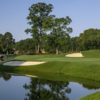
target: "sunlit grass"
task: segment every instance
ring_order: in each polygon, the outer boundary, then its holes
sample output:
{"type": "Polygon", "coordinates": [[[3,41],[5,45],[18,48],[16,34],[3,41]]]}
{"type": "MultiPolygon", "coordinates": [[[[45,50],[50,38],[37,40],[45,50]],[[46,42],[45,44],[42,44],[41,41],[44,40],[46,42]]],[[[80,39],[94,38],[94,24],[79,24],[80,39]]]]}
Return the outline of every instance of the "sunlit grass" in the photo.
{"type": "Polygon", "coordinates": [[[87,53],[88,52],[88,54],[93,54],[93,57],[90,58],[90,56],[85,58],[86,57],[72,58],[65,57],[65,54],[53,55],[24,55],[16,56],[10,59],[11,60],[15,60],[32,61],[46,61],[46,63],[38,65],[32,66],[21,66],[19,67],[15,66],[17,67],[9,66],[3,66],[1,63],[0,70],[3,71],[26,71],[30,72],[34,71],[43,72],[58,73],[71,76],[84,78],[93,80],[98,81],[100,81],[100,59],[99,57],[100,55],[98,54],[98,56],[97,58],[97,53],[98,53],[100,52],[100,50],[91,50],[89,51],[82,51],[82,52],[84,55],[84,57],[87,53]]]}
{"type": "Polygon", "coordinates": [[[88,95],[78,100],[100,100],[100,92],[95,92],[95,93],[88,95]]]}
{"type": "MultiPolygon", "coordinates": [[[[3,66],[1,62],[0,68],[0,71],[17,72],[21,74],[22,73],[34,73],[34,72],[38,73],[39,76],[43,78],[49,78],[47,77],[54,79],[56,78],[52,76],[52,74],[56,74],[56,73],[68,76],[72,76],[73,77],[87,79],[91,80],[98,81],[100,82],[100,50],[91,50],[87,51],[82,51],[82,54],[85,56],[81,58],[82,57],[76,58],[71,58],[65,57],[65,54],[53,55],[22,55],[14,57],[8,60],[15,60],[32,61],[46,61],[46,63],[38,65],[30,66],[3,66]],[[42,73],[42,75],[39,74],[42,73]],[[48,73],[50,74],[45,74],[48,73]]],[[[80,99],[81,100],[99,100],[100,98],[100,92],[97,92],[93,94],[80,99]]],[[[57,76],[55,75],[57,79],[57,80],[61,80],[62,81],[67,79],[65,78],[60,78],[57,74],[57,76]]],[[[85,84],[89,84],[89,82],[85,83],[85,84]]],[[[79,79],[78,82],[80,82],[79,79]]],[[[82,80],[80,81],[82,82],[82,80]]],[[[84,84],[84,80],[83,82],[84,84]]]]}

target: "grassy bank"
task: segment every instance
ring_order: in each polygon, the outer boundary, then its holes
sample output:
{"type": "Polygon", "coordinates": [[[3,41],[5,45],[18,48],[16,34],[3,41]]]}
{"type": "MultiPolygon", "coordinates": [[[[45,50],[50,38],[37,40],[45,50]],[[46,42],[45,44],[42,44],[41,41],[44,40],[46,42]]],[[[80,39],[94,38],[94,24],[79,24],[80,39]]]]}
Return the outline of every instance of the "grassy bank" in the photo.
{"type": "MultiPolygon", "coordinates": [[[[47,73],[55,74],[57,73],[78,78],[78,77],[81,78],[92,80],[100,82],[100,50],[91,50],[87,51],[82,51],[82,54],[85,56],[82,58],[68,58],[64,56],[66,54],[52,55],[22,55],[11,58],[10,60],[15,60],[32,61],[46,61],[46,63],[38,65],[32,66],[3,66],[1,62],[0,66],[0,71],[13,72],[24,73],[22,74],[27,73],[34,73],[32,72],[41,73],[39,72],[43,73],[47,73]]],[[[85,97],[80,99],[81,100],[99,100],[98,98],[98,94],[100,94],[100,92],[96,92],[95,94],[91,95],[85,97]],[[95,99],[90,99],[94,97],[95,97],[95,99]]],[[[44,77],[48,77],[46,75],[44,74],[43,78],[44,77]]],[[[62,80],[66,80],[65,78],[62,80]]],[[[86,83],[89,84],[89,82],[86,83]]],[[[53,75],[52,77],[54,77],[53,75]]]]}
{"type": "Polygon", "coordinates": [[[4,71],[8,72],[6,71],[17,72],[15,71],[24,72],[22,71],[27,72],[34,72],[32,71],[39,72],[54,73],[63,74],[69,76],[84,78],[97,81],[100,81],[100,65],[96,65],[90,64],[90,65],[86,63],[86,64],[79,63],[73,62],[74,63],[70,62],[53,61],[51,62],[47,62],[43,64],[32,66],[19,66],[21,67],[17,66],[6,66],[0,65],[0,71],[4,71]]]}
{"type": "Polygon", "coordinates": [[[93,58],[100,58],[100,50],[89,50],[87,51],[82,51],[82,53],[85,57],[85,58],[87,57],[90,58],[88,57],[93,58]]]}
{"type": "Polygon", "coordinates": [[[13,57],[9,60],[15,60],[32,61],[46,61],[46,63],[38,65],[30,66],[3,66],[1,62],[0,67],[0,71],[8,71],[17,72],[15,71],[24,72],[33,72],[33,71],[37,72],[41,72],[58,73],[63,74],[69,76],[84,78],[97,81],[100,81],[100,53],[99,55],[100,51],[100,50],[91,50],[87,51],[82,51],[82,52],[84,56],[88,55],[88,57],[78,58],[70,58],[63,56],[66,54],[52,55],[22,55],[13,57]]]}
{"type": "Polygon", "coordinates": [[[79,99],[80,100],[100,100],[100,92],[96,92],[92,94],[91,94],[79,99]]]}

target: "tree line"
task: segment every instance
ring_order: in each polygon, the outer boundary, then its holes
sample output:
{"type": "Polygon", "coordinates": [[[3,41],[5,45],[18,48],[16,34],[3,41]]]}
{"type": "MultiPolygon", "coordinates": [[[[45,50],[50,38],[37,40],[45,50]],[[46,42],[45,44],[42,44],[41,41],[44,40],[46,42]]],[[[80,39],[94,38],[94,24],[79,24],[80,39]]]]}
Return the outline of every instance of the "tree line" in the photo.
{"type": "Polygon", "coordinates": [[[72,21],[70,17],[68,16],[66,16],[62,18],[57,18],[55,17],[57,16],[49,14],[53,11],[53,7],[54,8],[52,4],[40,3],[41,2],[34,4],[28,9],[29,11],[29,15],[27,16],[28,24],[32,27],[25,29],[26,34],[30,33],[32,37],[31,39],[20,40],[19,42],[15,43],[15,40],[10,32],[6,32],[4,35],[0,34],[0,50],[6,51],[7,53],[11,51],[12,48],[14,48],[20,52],[20,53],[25,54],[29,54],[40,53],[40,50],[43,49],[47,52],[50,53],[54,53],[58,54],[60,52],[64,53],[69,52],[76,52],[84,50],[96,49],[100,49],[100,29],[92,29],[94,28],[88,29],[86,30],[77,37],[70,37],[70,33],[72,33],[73,29],[67,26],[72,22],[72,21]]]}
{"type": "Polygon", "coordinates": [[[100,29],[94,29],[93,28],[85,30],[83,33],[80,33],[79,37],[74,37],[70,39],[70,48],[71,46],[70,50],[73,51],[81,51],[95,49],[100,49],[100,29]]]}
{"type": "Polygon", "coordinates": [[[73,37],[71,38],[69,34],[72,32],[72,28],[68,27],[68,25],[73,21],[68,17],[70,16],[65,16],[65,18],[56,18],[55,15],[51,15],[50,13],[52,12],[53,8],[54,8],[52,4],[40,3],[36,3],[38,4],[34,4],[30,7],[29,8],[29,15],[27,16],[28,24],[32,26],[31,27],[30,29],[26,29],[25,31],[27,34],[30,33],[35,41],[35,52],[39,53],[40,45],[41,45],[42,49],[44,46],[45,51],[50,52],[56,52],[57,55],[59,50],[62,52],[76,51],[78,51],[94,49],[99,49],[99,32],[100,30],[98,29],[91,29],[85,30],[82,34],[81,32],[79,37],[73,37]],[[49,31],[49,33],[47,36],[46,32],[49,31]]]}
{"type": "Polygon", "coordinates": [[[33,4],[30,8],[29,6],[29,15],[27,17],[28,22],[29,20],[28,24],[32,26],[31,27],[30,29],[26,29],[25,32],[28,33],[26,34],[31,33],[32,36],[35,41],[35,52],[38,53],[39,53],[40,47],[40,45],[44,43],[44,44],[48,46],[49,44],[49,48],[55,47],[56,49],[56,54],[58,54],[58,49],[59,51],[60,47],[63,43],[63,41],[61,40],[68,38],[69,34],[70,33],[72,32],[72,28],[68,27],[67,26],[73,21],[68,17],[70,16],[65,16],[65,18],[56,18],[55,15],[51,15],[50,13],[52,12],[53,8],[54,8],[52,4],[48,4],[48,5],[45,3],[35,3],[37,4],[33,4]],[[49,35],[46,34],[47,31],[49,31],[49,35]],[[52,43],[48,44],[51,40],[52,43]]]}
{"type": "Polygon", "coordinates": [[[15,43],[15,39],[13,39],[13,35],[9,32],[7,32],[3,35],[4,34],[0,34],[0,53],[7,53],[7,56],[9,52],[10,54],[14,52],[13,51],[12,49],[14,48],[15,43]]]}
{"type": "MultiPolygon", "coordinates": [[[[60,36],[59,39],[56,35],[54,36],[53,37],[52,32],[51,34],[47,34],[45,37],[45,41],[40,44],[40,50],[44,49],[46,52],[50,53],[54,53],[58,52],[56,51],[58,44],[59,46],[59,53],[62,52],[62,53],[71,52],[78,52],[87,50],[96,49],[100,49],[100,29],[95,29],[91,28],[91,29],[84,30],[84,32],[82,33],[80,33],[80,35],[76,37],[70,37],[70,36],[68,33],[66,38],[66,36],[60,36]]],[[[22,53],[29,52],[31,53],[29,54],[36,53],[35,50],[35,42],[36,42],[33,38],[31,39],[27,39],[19,41],[16,45],[16,48],[19,48],[17,49],[24,52],[22,53]]]]}
{"type": "MultiPolygon", "coordinates": [[[[96,49],[100,49],[100,29],[95,29],[91,28],[91,29],[84,30],[83,34],[82,32],[78,37],[70,37],[70,36],[68,33],[67,36],[61,36],[58,38],[55,34],[55,36],[51,34],[46,34],[44,38],[45,38],[45,41],[41,42],[39,50],[40,53],[40,50],[44,49],[46,52],[51,53],[56,53],[56,49],[59,43],[59,51],[63,53],[70,52],[77,52],[87,50],[96,49]]],[[[32,38],[28,38],[24,40],[20,40],[19,42],[15,42],[15,39],[13,39],[13,35],[9,32],[7,32],[3,35],[4,34],[0,34],[0,53],[7,53],[7,55],[9,51],[9,53],[13,53],[12,51],[15,47],[15,50],[17,50],[22,54],[34,54],[38,52],[35,51],[36,41],[32,38]]]]}

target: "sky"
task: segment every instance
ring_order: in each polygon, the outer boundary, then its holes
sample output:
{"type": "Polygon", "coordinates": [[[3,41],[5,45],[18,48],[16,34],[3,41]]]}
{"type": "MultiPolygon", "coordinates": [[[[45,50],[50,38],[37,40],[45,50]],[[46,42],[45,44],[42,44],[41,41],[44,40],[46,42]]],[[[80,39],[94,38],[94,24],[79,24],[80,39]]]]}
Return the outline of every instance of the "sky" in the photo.
{"type": "Polygon", "coordinates": [[[79,36],[79,34],[85,32],[83,31],[90,28],[99,29],[100,29],[100,0],[0,0],[0,32],[1,34],[5,34],[6,32],[10,32],[15,40],[17,42],[23,39],[30,38],[32,38],[31,33],[27,34],[23,31],[25,31],[25,29],[30,28],[30,25],[27,24],[28,20],[25,18],[28,16],[29,12],[28,8],[33,4],[35,4],[39,2],[43,2],[47,4],[52,4],[54,8],[52,12],[49,14],[54,15],[58,18],[69,16],[70,17],[72,21],[70,25],[67,26],[70,27],[74,30],[73,31],[70,35],[72,37],[79,36]]]}

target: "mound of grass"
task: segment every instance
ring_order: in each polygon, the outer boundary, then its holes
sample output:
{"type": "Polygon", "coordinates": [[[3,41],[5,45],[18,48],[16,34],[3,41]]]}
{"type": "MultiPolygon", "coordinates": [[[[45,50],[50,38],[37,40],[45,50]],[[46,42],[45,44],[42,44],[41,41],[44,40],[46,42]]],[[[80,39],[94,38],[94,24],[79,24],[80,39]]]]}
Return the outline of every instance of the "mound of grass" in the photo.
{"type": "MultiPolygon", "coordinates": [[[[73,81],[73,80],[77,82],[85,84],[85,86],[87,86],[91,84],[91,86],[99,87],[100,77],[100,50],[89,50],[87,51],[82,51],[82,53],[84,57],[82,58],[70,58],[63,56],[67,54],[51,55],[22,55],[13,57],[7,60],[13,60],[34,61],[47,61],[46,63],[38,65],[32,66],[2,66],[3,62],[1,62],[0,67],[0,71],[6,72],[10,72],[24,74],[32,73],[39,76],[39,77],[44,78],[48,78],[60,81],[66,80],[64,81],[73,81]],[[86,79],[97,81],[95,84],[93,81],[89,82],[90,81],[83,81],[86,79]],[[56,73],[61,74],[61,76],[57,75],[56,74],[56,73]],[[67,75],[65,76],[63,78],[63,75],[67,75]],[[72,76],[70,79],[69,76],[72,76]],[[80,79],[83,78],[82,80],[80,79]],[[76,78],[78,79],[75,79],[76,78]]],[[[96,93],[91,94],[79,99],[80,100],[99,100],[100,98],[100,92],[96,92],[96,93]]]]}
{"type": "Polygon", "coordinates": [[[82,51],[82,53],[84,57],[97,58],[99,57],[100,59],[100,50],[90,50],[86,51],[82,51]]]}
{"type": "Polygon", "coordinates": [[[100,100],[100,92],[96,92],[92,94],[91,94],[79,99],[80,100],[100,100]]]}
{"type": "Polygon", "coordinates": [[[74,62],[78,63],[92,65],[93,63],[95,67],[95,65],[100,65],[100,58],[96,58],[90,57],[92,58],[86,57],[88,58],[82,57],[84,58],[79,57],[75,57],[71,58],[72,57],[68,58],[70,57],[65,57],[65,54],[61,54],[57,55],[23,55],[17,56],[14,58],[10,60],[15,60],[22,61],[20,60],[25,61],[49,61],[47,62],[51,61],[55,61],[66,62],[70,62],[74,63],[74,62]]]}
{"type": "MultiPolygon", "coordinates": [[[[15,60],[32,61],[47,61],[46,63],[38,65],[32,66],[3,66],[1,62],[0,68],[0,71],[4,71],[8,72],[7,71],[11,72],[26,73],[34,73],[32,72],[41,73],[39,72],[44,73],[50,73],[56,74],[57,73],[62,74],[68,76],[77,77],[91,80],[98,81],[100,82],[100,50],[90,50],[86,51],[82,51],[82,53],[84,57],[82,58],[70,58],[63,56],[66,54],[54,55],[23,55],[17,56],[9,60],[15,60]]],[[[80,99],[81,100],[99,100],[100,98],[100,92],[96,92],[96,93],[89,95],[80,99]]],[[[42,77],[47,77],[46,74],[41,74],[45,76],[42,77]]],[[[52,76],[49,76],[50,74],[47,76],[50,77],[52,76]]],[[[85,83],[88,84],[89,84],[89,82],[85,83]]],[[[65,78],[62,80],[66,80],[65,78]]],[[[59,78],[56,79],[59,80],[59,78]]],[[[62,79],[61,77],[60,79],[62,79]]],[[[53,75],[52,77],[53,78],[53,75]]]]}
{"type": "Polygon", "coordinates": [[[100,81],[100,65],[94,65],[96,66],[92,65],[84,64],[73,62],[74,63],[70,62],[65,62],[51,61],[53,62],[48,62],[43,64],[31,66],[6,66],[0,65],[0,71],[5,71],[5,72],[9,71],[16,72],[16,71],[23,72],[32,72],[34,71],[39,72],[54,73],[63,74],[69,76],[84,78],[97,81],[100,81]]]}
{"type": "Polygon", "coordinates": [[[17,67],[9,66],[3,66],[1,63],[0,68],[0,70],[3,71],[22,71],[20,72],[24,71],[33,72],[31,71],[45,72],[56,73],[60,73],[62,74],[71,76],[84,78],[93,80],[98,81],[100,81],[100,59],[99,57],[98,59],[99,55],[96,59],[97,51],[99,54],[100,50],[90,50],[88,51],[84,51],[82,52],[85,56],[88,52],[88,54],[93,56],[94,57],[88,58],[90,57],[89,55],[86,59],[85,57],[81,58],[70,58],[63,56],[66,54],[52,55],[24,55],[16,56],[10,59],[11,60],[15,60],[32,61],[45,61],[48,63],[32,66],[22,66],[18,67],[16,66],[17,67]],[[93,52],[93,55],[92,54],[93,52]]]}

